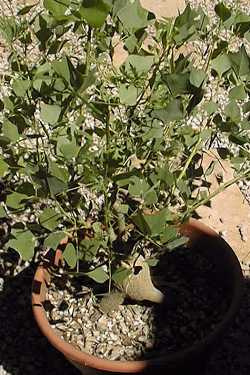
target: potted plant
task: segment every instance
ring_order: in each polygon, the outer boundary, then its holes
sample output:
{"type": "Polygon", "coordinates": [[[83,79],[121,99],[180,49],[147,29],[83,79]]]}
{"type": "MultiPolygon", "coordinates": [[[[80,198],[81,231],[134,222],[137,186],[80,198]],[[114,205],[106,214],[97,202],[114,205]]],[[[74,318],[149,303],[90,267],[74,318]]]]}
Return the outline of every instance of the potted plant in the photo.
{"type": "MultiPolygon", "coordinates": [[[[226,242],[213,231],[194,219],[190,219],[200,205],[208,204],[213,197],[232,184],[249,176],[249,86],[250,60],[243,42],[249,40],[249,17],[237,10],[229,9],[222,2],[216,6],[217,22],[213,23],[201,8],[194,10],[189,6],[175,19],[158,20],[141,6],[139,0],[99,1],[44,0],[42,8],[36,11],[37,3],[21,9],[17,18],[4,16],[0,19],[1,31],[10,48],[9,59],[11,70],[2,77],[7,88],[0,103],[2,110],[0,145],[3,151],[0,160],[3,203],[0,207],[1,218],[10,222],[11,234],[4,248],[16,250],[25,261],[36,258],[42,245],[46,248],[46,253],[35,275],[32,296],[33,311],[38,324],[51,343],[80,369],[86,365],[98,370],[118,372],[147,372],[168,370],[172,373],[200,371],[210,350],[229,325],[239,306],[241,292],[242,274],[236,257],[226,242]],[[50,325],[44,307],[50,280],[59,280],[63,294],[74,278],[94,281],[93,291],[85,288],[88,297],[80,300],[94,305],[106,316],[126,298],[137,300],[140,307],[145,300],[162,305],[160,328],[167,311],[171,310],[171,292],[177,285],[165,283],[165,290],[157,280],[157,270],[152,282],[149,270],[151,266],[164,264],[164,270],[158,268],[161,277],[173,260],[165,254],[175,249],[180,263],[190,252],[193,261],[200,264],[198,279],[210,269],[213,278],[223,286],[217,300],[224,299],[223,308],[216,306],[218,315],[204,335],[178,350],[153,355],[150,359],[119,361],[104,356],[100,358],[67,342],[50,325]],[[237,176],[229,181],[220,180],[220,188],[211,192],[206,177],[213,172],[214,162],[204,171],[201,157],[212,147],[216,147],[221,157],[231,160],[237,176]],[[230,43],[223,38],[225,30],[238,40],[239,48],[232,52],[230,43]],[[53,250],[55,256],[49,259],[47,249],[53,250]],[[64,263],[62,276],[58,267],[64,263]],[[222,96],[213,96],[222,91],[222,96]]],[[[68,315],[60,304],[60,317],[68,315]]],[[[99,315],[94,315],[94,320],[101,319],[99,315]]],[[[57,318],[49,317],[55,323],[57,318]]]]}

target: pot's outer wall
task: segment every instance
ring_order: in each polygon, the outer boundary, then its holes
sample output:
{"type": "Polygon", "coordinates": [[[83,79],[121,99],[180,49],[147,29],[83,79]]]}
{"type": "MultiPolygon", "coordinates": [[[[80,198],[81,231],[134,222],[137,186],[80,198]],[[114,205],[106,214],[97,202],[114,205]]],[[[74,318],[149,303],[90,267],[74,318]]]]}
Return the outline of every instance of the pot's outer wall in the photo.
{"type": "Polygon", "coordinates": [[[216,272],[216,282],[221,283],[226,286],[230,297],[230,305],[223,319],[207,337],[196,344],[187,349],[171,354],[162,355],[152,360],[140,361],[113,361],[101,359],[80,351],[75,348],[58,337],[53,329],[49,325],[42,303],[45,299],[46,293],[46,282],[48,285],[49,279],[48,272],[41,267],[39,267],[35,275],[33,286],[32,300],[34,316],[41,330],[51,343],[54,346],[60,351],[85,375],[112,374],[128,374],[135,373],[145,375],[154,375],[158,374],[175,375],[201,375],[205,368],[207,362],[211,353],[217,346],[219,342],[230,326],[239,308],[243,290],[243,277],[239,261],[230,246],[215,232],[197,220],[191,219],[189,222],[181,227],[180,231],[189,237],[193,246],[206,254],[211,260],[214,265],[216,272]]]}

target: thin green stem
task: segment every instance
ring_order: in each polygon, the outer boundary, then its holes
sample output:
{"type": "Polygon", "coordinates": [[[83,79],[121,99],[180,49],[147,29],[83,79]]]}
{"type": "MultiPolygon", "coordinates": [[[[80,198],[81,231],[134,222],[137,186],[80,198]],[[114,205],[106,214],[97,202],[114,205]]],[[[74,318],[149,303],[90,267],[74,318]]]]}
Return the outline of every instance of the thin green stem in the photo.
{"type": "Polygon", "coordinates": [[[89,71],[90,67],[91,48],[92,33],[92,29],[90,25],[88,28],[87,40],[86,53],[86,61],[85,74],[87,75],[89,71]]]}
{"type": "Polygon", "coordinates": [[[189,215],[201,206],[206,204],[207,203],[216,196],[222,192],[227,188],[241,180],[248,175],[250,175],[250,169],[248,169],[248,170],[234,178],[228,181],[227,181],[223,184],[222,184],[214,191],[206,197],[200,200],[187,209],[187,210],[184,215],[185,216],[189,215]]]}
{"type": "Polygon", "coordinates": [[[181,181],[185,174],[198,150],[202,140],[199,136],[198,140],[189,156],[181,172],[176,180],[176,181],[172,188],[170,193],[170,197],[173,197],[174,194],[177,186],[180,181],[181,181]]]}
{"type": "Polygon", "coordinates": [[[199,137],[197,142],[194,147],[185,164],[183,168],[176,181],[176,183],[177,185],[182,178],[183,178],[186,173],[186,172],[192,161],[198,150],[201,143],[202,139],[199,137]]]}

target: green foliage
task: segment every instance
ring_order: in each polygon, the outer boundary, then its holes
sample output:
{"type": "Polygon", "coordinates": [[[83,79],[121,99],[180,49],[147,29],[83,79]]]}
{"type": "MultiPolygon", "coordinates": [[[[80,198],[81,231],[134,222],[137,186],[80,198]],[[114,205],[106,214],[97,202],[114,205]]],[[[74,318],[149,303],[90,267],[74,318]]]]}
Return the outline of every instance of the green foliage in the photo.
{"type": "Polygon", "coordinates": [[[63,253],[63,257],[66,262],[69,266],[71,268],[75,268],[75,267],[77,263],[77,255],[76,250],[73,244],[72,243],[68,243],[63,253]]]}
{"type": "Polygon", "coordinates": [[[87,21],[87,22],[91,27],[95,27],[97,28],[102,26],[110,10],[110,5],[108,1],[98,0],[83,0],[81,6],[79,10],[79,13],[83,19],[87,21]]]}
{"type": "Polygon", "coordinates": [[[56,250],[56,249],[61,241],[66,237],[66,233],[64,232],[53,232],[55,233],[50,233],[48,237],[46,238],[44,242],[44,246],[56,250]]]}
{"type": "Polygon", "coordinates": [[[41,118],[44,122],[49,124],[54,125],[56,124],[60,116],[61,111],[61,107],[57,105],[51,105],[43,103],[41,105],[41,118]]]}
{"type": "Polygon", "coordinates": [[[31,231],[22,229],[12,229],[11,234],[11,239],[7,242],[6,246],[7,248],[11,248],[17,251],[24,260],[30,260],[34,254],[35,240],[35,239],[31,231]]]}
{"type": "Polygon", "coordinates": [[[109,278],[109,276],[104,270],[102,267],[98,267],[93,270],[86,273],[86,275],[98,283],[102,283],[106,282],[109,278]]]}
{"type": "Polygon", "coordinates": [[[139,0],[135,0],[134,2],[124,1],[116,1],[119,3],[118,8],[120,4],[120,7],[116,15],[126,31],[133,33],[140,29],[146,27],[148,23],[147,19],[148,15],[147,11],[141,7],[140,2],[139,0]]]}
{"type": "Polygon", "coordinates": [[[58,225],[58,221],[61,215],[57,213],[54,209],[50,208],[46,208],[40,215],[39,217],[39,221],[41,225],[45,228],[50,231],[53,231],[58,225]]]}
{"type": "Polygon", "coordinates": [[[234,157],[230,148],[225,150],[226,157],[230,159],[237,173],[237,180],[249,173],[250,58],[245,44],[249,37],[250,16],[220,2],[215,7],[218,22],[214,26],[201,8],[192,9],[190,5],[175,19],[156,20],[153,14],[142,7],[139,0],[86,0],[82,1],[64,0],[44,0],[42,10],[35,6],[23,6],[15,17],[0,17],[0,32],[9,50],[9,70],[1,78],[2,87],[6,87],[0,101],[0,178],[1,196],[0,217],[17,222],[5,247],[14,249],[26,260],[31,259],[39,245],[56,250],[61,241],[68,236],[69,240],[63,254],[67,268],[79,270],[98,283],[109,281],[109,290],[116,283],[121,283],[132,271],[122,263],[136,250],[130,243],[145,243],[151,245],[155,258],[148,263],[152,266],[157,262],[158,249],[170,250],[186,244],[187,239],[178,235],[177,224],[189,218],[199,205],[208,203],[212,197],[208,187],[204,193],[194,191],[201,182],[204,186],[208,176],[214,172],[215,163],[211,163],[205,171],[200,164],[204,153],[218,138],[238,147],[234,157]],[[229,30],[241,39],[240,47],[232,50],[230,42],[221,38],[222,32],[229,30]],[[124,44],[124,56],[118,70],[112,63],[115,56],[118,38],[124,44]],[[225,103],[209,94],[211,85],[224,93],[225,103]],[[195,41],[209,47],[197,58],[198,51],[192,52],[196,45],[195,41]],[[31,220],[22,226],[24,211],[31,212],[31,220]],[[34,43],[39,49],[39,54],[33,52],[34,43]]]}

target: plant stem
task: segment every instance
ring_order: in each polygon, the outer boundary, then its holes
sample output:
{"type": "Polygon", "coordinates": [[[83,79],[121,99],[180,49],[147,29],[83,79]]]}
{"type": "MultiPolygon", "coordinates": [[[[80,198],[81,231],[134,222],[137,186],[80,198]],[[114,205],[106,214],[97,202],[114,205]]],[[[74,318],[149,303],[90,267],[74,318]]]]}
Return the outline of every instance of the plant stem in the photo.
{"type": "Polygon", "coordinates": [[[197,152],[202,140],[200,137],[199,137],[197,142],[192,151],[183,168],[181,172],[176,181],[176,185],[182,179],[191,163],[194,157],[197,152]]]}
{"type": "Polygon", "coordinates": [[[92,33],[92,29],[90,25],[88,28],[87,40],[86,55],[86,61],[85,74],[87,75],[89,71],[90,65],[91,46],[92,33]]]}
{"type": "Polygon", "coordinates": [[[200,137],[199,137],[197,142],[187,160],[180,174],[176,180],[176,181],[171,190],[170,197],[171,197],[174,195],[176,188],[178,184],[184,176],[194,157],[197,152],[202,140],[200,137]]]}
{"type": "MultiPolygon", "coordinates": [[[[110,130],[109,125],[110,119],[110,115],[109,112],[106,118],[105,130],[106,142],[105,169],[104,194],[105,203],[104,206],[104,214],[105,226],[108,233],[110,233],[110,215],[109,198],[108,196],[109,172],[108,155],[110,147],[110,130]]],[[[112,292],[111,291],[112,281],[112,266],[111,268],[112,262],[112,243],[109,234],[108,243],[108,257],[109,255],[108,264],[109,278],[108,293],[112,292]]]]}
{"type": "Polygon", "coordinates": [[[206,197],[202,199],[187,209],[187,210],[184,215],[185,216],[189,215],[190,214],[196,210],[199,207],[206,204],[207,203],[213,198],[223,191],[227,188],[239,181],[248,175],[250,175],[250,169],[248,169],[248,170],[234,178],[230,180],[225,182],[225,183],[220,185],[219,188],[218,188],[206,197]]]}

